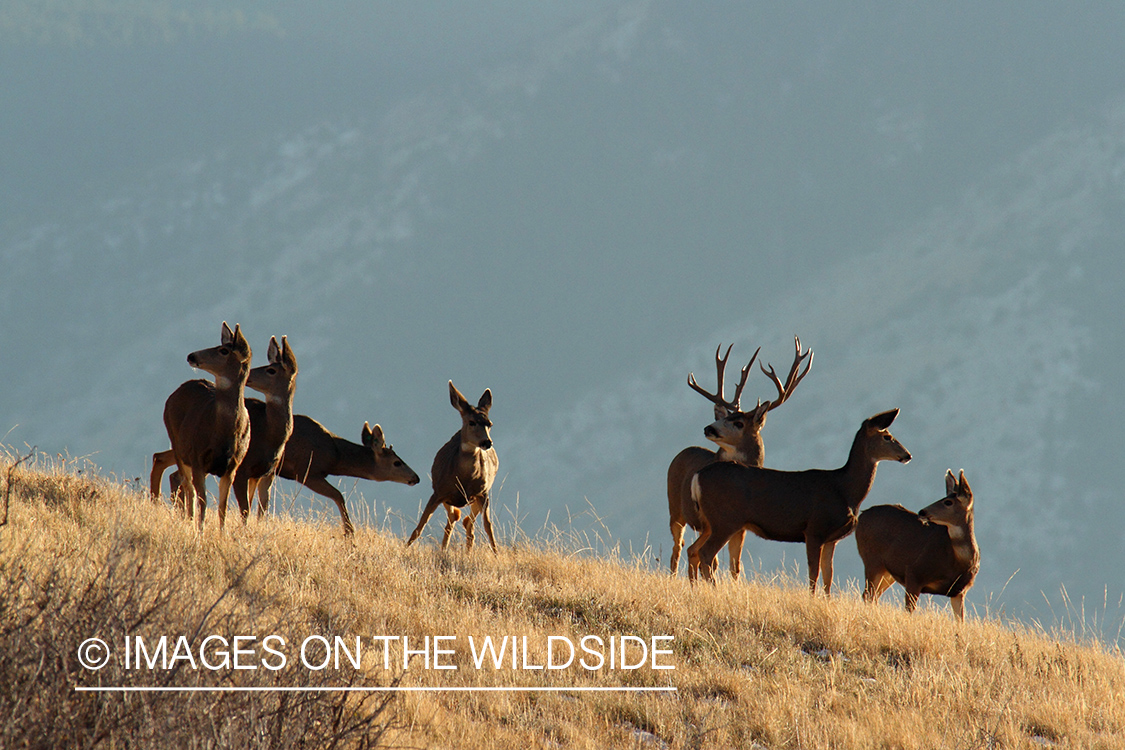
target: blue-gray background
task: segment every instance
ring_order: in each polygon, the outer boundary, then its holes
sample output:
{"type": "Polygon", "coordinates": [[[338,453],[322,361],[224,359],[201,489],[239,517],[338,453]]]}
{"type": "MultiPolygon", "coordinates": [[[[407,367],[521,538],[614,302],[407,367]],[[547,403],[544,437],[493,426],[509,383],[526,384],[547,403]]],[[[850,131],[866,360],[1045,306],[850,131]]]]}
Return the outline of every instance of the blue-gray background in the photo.
{"type": "MultiPolygon", "coordinates": [[[[472,399],[490,386],[501,470],[496,515],[534,533],[547,518],[668,560],[664,469],[680,447],[700,443],[712,409],[683,383],[690,370],[710,385],[714,345],[733,342],[739,366],[757,346],[777,368],[788,367],[795,333],[817,353],[812,374],[765,428],[766,466],[789,469],[840,466],[861,419],[892,406],[903,409],[893,431],[916,456],[910,465],[882,465],[866,505],[896,501],[917,509],[942,495],[944,470],[963,468],[975,489],[983,571],[969,601],[1051,624],[1080,609],[1117,637],[1125,566],[1121,293],[1125,284],[1125,7],[1119,3],[1001,2],[934,4],[583,2],[319,2],[122,2],[11,0],[0,5],[0,425],[9,445],[84,456],[121,477],[147,476],[148,455],[168,445],[160,417],[164,397],[189,376],[185,353],[216,343],[221,320],[241,323],[261,361],[270,335],[287,334],[301,362],[296,408],[355,441],[363,420],[375,421],[421,475],[458,423],[444,390],[450,378],[472,399]]],[[[345,481],[351,502],[412,523],[427,488],[345,481]]],[[[800,548],[750,539],[746,551],[766,574],[804,559],[800,548]]],[[[861,572],[854,545],[844,542],[836,558],[842,582],[861,572]]],[[[748,400],[773,393],[760,373],[748,385],[748,400]]]]}

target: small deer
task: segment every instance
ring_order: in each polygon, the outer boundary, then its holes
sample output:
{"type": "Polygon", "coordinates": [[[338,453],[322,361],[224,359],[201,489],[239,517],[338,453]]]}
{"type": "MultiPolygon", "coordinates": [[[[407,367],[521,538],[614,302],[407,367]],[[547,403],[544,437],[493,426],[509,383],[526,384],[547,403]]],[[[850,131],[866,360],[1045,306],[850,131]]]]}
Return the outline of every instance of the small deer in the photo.
{"type": "Polygon", "coordinates": [[[361,444],[357,444],[335,435],[312,418],[299,414],[294,416],[292,433],[286,444],[281,465],[272,475],[266,476],[258,486],[258,515],[263,516],[268,512],[270,487],[275,476],[297,481],[315,492],[332,500],[339,510],[345,536],[351,536],[354,532],[343,495],[326,477],[331,476],[348,476],[377,481],[390,481],[413,486],[420,482],[419,476],[397,455],[392,446],[386,443],[382,429],[378,424],[371,428],[366,421],[361,429],[361,444]]]}
{"type": "Polygon", "coordinates": [[[739,530],[748,530],[767,540],[805,543],[809,570],[810,589],[815,594],[818,575],[823,574],[825,595],[831,592],[833,554],[836,543],[854,530],[859,506],[867,495],[874,479],[877,463],[884,460],[910,461],[911,455],[887,430],[899,412],[895,409],[872,416],[864,421],[854,439],[847,461],[843,467],[833,470],[782,471],[746,466],[729,462],[716,462],[700,470],[691,481],[691,500],[701,521],[700,537],[689,548],[689,577],[694,579],[699,572],[710,582],[716,553],[739,530]]]}
{"type": "MultiPolygon", "coordinates": [[[[250,443],[246,454],[235,475],[233,489],[243,522],[247,519],[252,498],[260,482],[275,471],[280,464],[283,452],[293,428],[292,403],[298,369],[295,355],[283,335],[281,346],[272,336],[268,350],[269,364],[251,369],[245,386],[266,396],[265,402],[252,398],[244,399],[250,421],[250,443]]],[[[154,455],[154,483],[159,487],[159,474],[176,462],[171,450],[154,455]]],[[[178,471],[174,471],[170,478],[172,497],[180,497],[182,479],[178,471]]],[[[225,517],[225,505],[219,505],[220,527],[225,517]]]]}
{"type": "MultiPolygon", "coordinates": [[[[667,489],[671,530],[673,541],[670,566],[671,575],[676,575],[683,545],[683,536],[686,525],[698,531],[701,523],[694,513],[695,507],[690,501],[690,478],[702,468],[717,461],[731,461],[749,466],[761,467],[764,459],[764,445],[760,435],[767,413],[784,403],[812,367],[812,350],[801,351],[800,339],[795,337],[796,352],[793,365],[783,385],[772,366],[760,368],[774,384],[779,396],[771,401],[759,401],[756,407],[746,412],[740,410],[740,397],[760,348],[755,352],[750,361],[743,369],[732,401],[726,401],[723,392],[724,371],[733,345],[720,357],[721,346],[716,350],[717,388],[713,395],[698,385],[692,373],[687,385],[713,403],[716,421],[704,428],[704,436],[719,446],[717,452],[694,446],[682,450],[672,461],[667,471],[667,489]],[[808,362],[803,372],[798,370],[807,357],[808,362]]],[[[728,544],[731,575],[735,580],[739,579],[744,531],[740,530],[733,534],[728,544]]]]}
{"type": "MultiPolygon", "coordinates": [[[[166,399],[164,421],[170,439],[172,457],[184,481],[185,509],[190,519],[194,513],[196,529],[201,531],[206,507],[206,474],[219,475],[219,523],[222,528],[226,503],[235,475],[247,452],[250,440],[249,416],[244,401],[244,390],[249,373],[252,351],[237,325],[233,331],[223,321],[220,346],[193,352],[186,357],[190,366],[212,373],[216,381],[190,380],[182,384],[166,399]]],[[[167,451],[153,455],[153,468],[150,478],[150,489],[154,497],[158,497],[161,477],[167,465],[167,451]]]]}
{"type": "Polygon", "coordinates": [[[463,520],[466,536],[466,550],[471,551],[474,540],[474,519],[480,514],[493,552],[497,552],[489,509],[489,493],[497,472],[498,460],[490,435],[491,422],[488,415],[493,401],[490,390],[485,390],[476,407],[471,406],[450,380],[449,389],[451,403],[461,414],[462,426],[436,454],[431,471],[433,492],[423,511],[418,524],[406,544],[410,546],[419,536],[428,521],[439,505],[445,506],[448,517],[441,546],[445,550],[456,522],[461,518],[461,509],[468,505],[469,509],[463,520]]]}
{"type": "Polygon", "coordinates": [[[964,595],[971,587],[979,569],[980,557],[974,532],[972,491],[962,471],[957,479],[949,469],[945,476],[946,496],[915,514],[900,505],[879,505],[866,510],[861,514],[855,531],[858,550],[864,564],[866,584],[863,599],[873,603],[896,581],[906,589],[905,608],[909,613],[915,610],[920,593],[947,596],[958,618],[964,622],[964,595]]]}

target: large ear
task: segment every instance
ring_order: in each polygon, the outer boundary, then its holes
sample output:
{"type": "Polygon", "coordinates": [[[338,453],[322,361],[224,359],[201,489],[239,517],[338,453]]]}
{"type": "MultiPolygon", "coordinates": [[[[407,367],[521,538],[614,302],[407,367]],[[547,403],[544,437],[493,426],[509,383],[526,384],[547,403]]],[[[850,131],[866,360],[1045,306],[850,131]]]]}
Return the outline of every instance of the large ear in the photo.
{"type": "Polygon", "coordinates": [[[283,335],[281,347],[281,357],[286,367],[294,372],[298,370],[296,357],[291,348],[287,342],[287,337],[283,335]]]}
{"type": "Polygon", "coordinates": [[[268,361],[272,364],[280,364],[281,356],[281,351],[276,340],[276,338],[271,336],[267,354],[268,361]]]}
{"type": "Polygon", "coordinates": [[[896,408],[873,416],[867,419],[865,423],[876,429],[883,430],[887,430],[898,414],[899,410],[896,408]]]}
{"type": "Polygon", "coordinates": [[[234,343],[235,335],[228,325],[226,321],[223,321],[221,331],[221,344],[228,347],[234,343]]]}
{"type": "Polygon", "coordinates": [[[246,353],[248,360],[252,354],[252,352],[248,341],[241,332],[240,325],[236,324],[233,334],[232,346],[246,353]]]}
{"type": "Polygon", "coordinates": [[[958,485],[957,480],[950,468],[945,475],[946,495],[951,496],[956,494],[958,485]]]}
{"type": "Polygon", "coordinates": [[[459,411],[463,411],[469,407],[469,403],[455,386],[451,380],[449,382],[449,390],[450,400],[453,407],[459,411]]]}
{"type": "Polygon", "coordinates": [[[384,443],[384,438],[382,429],[377,423],[373,428],[368,426],[368,422],[365,421],[362,431],[362,443],[366,446],[375,449],[381,448],[384,443]]]}
{"type": "Polygon", "coordinates": [[[959,485],[957,489],[959,495],[972,499],[972,491],[965,477],[963,470],[960,470],[959,485]]]}
{"type": "Polygon", "coordinates": [[[486,389],[482,395],[478,403],[478,409],[479,409],[487,413],[492,405],[492,395],[490,389],[486,389]]]}

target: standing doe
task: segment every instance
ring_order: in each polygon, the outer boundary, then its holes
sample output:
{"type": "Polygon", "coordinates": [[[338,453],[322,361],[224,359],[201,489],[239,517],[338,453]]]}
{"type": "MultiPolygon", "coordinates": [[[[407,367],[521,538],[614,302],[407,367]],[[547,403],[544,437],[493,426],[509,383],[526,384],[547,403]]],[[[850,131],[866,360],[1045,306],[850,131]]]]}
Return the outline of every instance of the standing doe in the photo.
{"type": "MultiPolygon", "coordinates": [[[[764,457],[764,447],[760,432],[765,423],[767,413],[784,403],[811,368],[812,354],[809,349],[802,353],[799,338],[795,337],[796,353],[790,372],[783,386],[772,366],[761,368],[777,388],[778,397],[772,401],[759,402],[755,408],[746,412],[740,411],[740,397],[760,349],[755,352],[750,361],[743,369],[732,401],[726,401],[723,392],[724,371],[732,347],[728,347],[726,355],[719,357],[721,346],[716,350],[717,388],[714,394],[705,391],[690,374],[688,380],[689,386],[714,404],[715,421],[704,429],[704,436],[719,446],[717,451],[694,446],[686,448],[676,455],[669,466],[667,474],[667,490],[671,531],[673,542],[670,565],[671,574],[676,575],[683,545],[683,537],[686,525],[698,531],[701,523],[694,513],[695,507],[690,501],[690,478],[702,468],[717,461],[731,461],[748,466],[762,467],[764,457]],[[802,363],[808,357],[808,362],[803,372],[798,372],[802,363]]],[[[741,568],[741,551],[745,532],[739,529],[728,542],[731,575],[737,581],[741,568]]]]}
{"type": "Polygon", "coordinates": [[[407,547],[416,540],[439,505],[445,505],[448,517],[441,548],[446,549],[454,526],[461,516],[461,509],[467,505],[470,509],[462,522],[466,532],[466,550],[471,551],[474,540],[474,524],[477,514],[482,516],[485,530],[494,554],[497,550],[489,510],[489,493],[497,472],[498,460],[490,435],[491,422],[488,415],[492,402],[491,392],[487,388],[474,408],[449,381],[450,402],[461,414],[462,426],[436,454],[431,471],[433,492],[423,511],[418,524],[407,542],[407,547]]]}
{"type": "Polygon", "coordinates": [[[898,504],[875,506],[861,513],[856,529],[857,548],[864,565],[866,583],[863,598],[873,603],[896,581],[906,589],[905,608],[909,613],[915,609],[920,593],[951,597],[952,606],[960,621],[964,620],[964,595],[972,585],[979,569],[980,557],[974,532],[972,492],[962,470],[958,479],[950,469],[945,476],[946,496],[915,514],[898,504]]]}
{"type": "MultiPolygon", "coordinates": [[[[250,440],[247,452],[235,475],[233,489],[243,522],[248,518],[251,500],[259,484],[272,474],[280,464],[282,455],[293,426],[292,403],[298,369],[295,355],[283,335],[281,346],[271,337],[268,353],[269,364],[251,369],[245,387],[260,392],[267,397],[265,401],[253,398],[244,399],[250,422],[250,440]]],[[[176,462],[170,450],[154,454],[152,483],[158,488],[160,473],[176,462]]],[[[181,497],[182,477],[177,469],[170,477],[171,493],[174,498],[181,497]]],[[[225,521],[226,507],[221,503],[218,509],[221,529],[225,521]]]]}
{"type": "Polygon", "coordinates": [[[855,528],[859,506],[869,492],[879,460],[895,460],[906,464],[911,455],[887,430],[899,412],[895,409],[872,416],[864,421],[854,439],[847,461],[843,467],[833,470],[778,471],[726,462],[713,463],[697,473],[691,482],[691,499],[701,520],[700,538],[689,548],[689,575],[693,578],[700,573],[708,580],[712,580],[713,562],[718,551],[737,531],[748,530],[767,540],[805,543],[809,570],[810,590],[815,593],[818,575],[823,574],[825,595],[830,595],[833,571],[832,563],[835,544],[855,528]]]}
{"type": "MultiPolygon", "coordinates": [[[[244,390],[249,373],[252,351],[237,325],[233,331],[223,321],[220,346],[193,352],[186,357],[189,365],[215,375],[214,383],[197,379],[184,382],[167,399],[164,410],[164,422],[170,439],[172,456],[184,481],[186,511],[190,519],[195,508],[195,528],[202,530],[206,504],[206,476],[211,473],[220,477],[219,490],[220,525],[234,477],[249,447],[250,437],[249,415],[244,403],[244,390]]],[[[154,497],[158,496],[161,476],[166,466],[166,451],[153,455],[153,468],[150,478],[150,489],[154,497]]]]}
{"type": "MultiPolygon", "coordinates": [[[[333,501],[339,510],[345,536],[350,536],[355,532],[346,507],[344,495],[328,480],[327,476],[347,476],[377,481],[391,481],[412,486],[419,483],[419,477],[397,454],[391,445],[386,443],[381,427],[377,424],[372,428],[365,422],[361,431],[361,444],[354,443],[332,433],[315,420],[305,415],[295,415],[292,433],[286,444],[281,464],[274,474],[298,482],[333,501]]],[[[271,475],[258,484],[258,515],[263,516],[268,511],[270,486],[273,479],[271,475]]]]}

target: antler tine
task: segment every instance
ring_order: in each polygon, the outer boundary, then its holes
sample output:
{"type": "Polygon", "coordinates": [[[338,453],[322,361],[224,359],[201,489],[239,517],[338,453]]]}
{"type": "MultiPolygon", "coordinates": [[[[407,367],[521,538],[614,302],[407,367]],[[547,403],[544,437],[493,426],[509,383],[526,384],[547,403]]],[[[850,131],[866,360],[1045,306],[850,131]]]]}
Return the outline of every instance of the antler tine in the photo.
{"type": "Polygon", "coordinates": [[[768,403],[767,412],[779,406],[787,400],[798,385],[811,369],[813,352],[809,349],[802,353],[799,337],[795,337],[795,355],[793,363],[783,386],[771,364],[767,370],[765,366],[761,366],[762,371],[771,379],[778,391],[778,399],[768,403]],[[807,357],[808,361],[804,370],[798,374],[801,364],[807,357]]]}
{"type": "Polygon", "coordinates": [[[740,381],[736,389],[734,397],[731,403],[733,408],[732,411],[738,411],[740,408],[740,398],[747,381],[748,376],[757,357],[760,352],[760,345],[746,366],[741,370],[740,381]]]}
{"type": "Polygon", "coordinates": [[[715,356],[717,376],[717,385],[716,392],[712,394],[701,387],[696,380],[693,373],[689,374],[688,385],[695,391],[709,400],[715,405],[716,418],[722,418],[722,412],[729,412],[735,410],[731,403],[725,400],[724,393],[724,378],[725,368],[734,344],[729,345],[725,355],[721,355],[721,343],[716,350],[715,356]]]}

